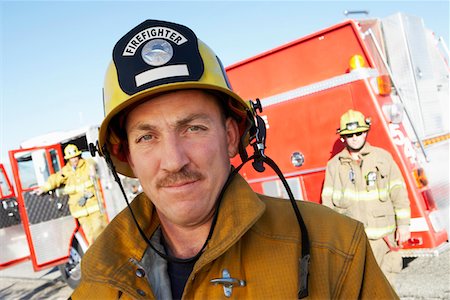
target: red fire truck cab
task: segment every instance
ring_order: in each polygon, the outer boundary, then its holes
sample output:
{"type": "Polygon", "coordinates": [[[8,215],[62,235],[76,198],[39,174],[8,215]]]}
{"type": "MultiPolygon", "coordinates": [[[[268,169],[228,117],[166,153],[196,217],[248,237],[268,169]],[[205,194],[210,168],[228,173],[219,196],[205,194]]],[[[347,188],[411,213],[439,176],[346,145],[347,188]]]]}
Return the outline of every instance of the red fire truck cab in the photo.
{"type": "MultiPolygon", "coordinates": [[[[260,99],[263,109],[261,114],[267,126],[266,154],[278,164],[289,184],[296,199],[321,203],[321,194],[327,161],[345,147],[336,133],[341,115],[349,109],[359,110],[373,121],[367,142],[388,150],[400,168],[406,182],[411,206],[412,218],[410,228],[413,235],[403,250],[403,256],[431,255],[439,253],[449,246],[445,225],[448,221],[448,179],[448,151],[449,127],[445,107],[448,103],[448,66],[443,58],[436,54],[435,44],[429,43],[431,37],[418,18],[398,14],[385,19],[360,22],[348,20],[230,66],[226,69],[233,89],[245,99],[260,99]],[[409,41],[404,45],[391,45],[395,34],[405,34],[416,41],[417,45],[409,41]],[[402,56],[425,50],[428,56],[405,62],[402,56]],[[408,86],[411,82],[419,93],[413,95],[408,86]],[[437,202],[447,205],[442,211],[437,208],[437,202]],[[398,71],[403,63],[404,74],[398,71]],[[420,66],[422,74],[416,72],[420,66]],[[436,65],[436,70],[429,68],[436,65]]],[[[287,194],[276,174],[268,169],[260,174],[247,165],[240,172],[257,192],[287,198],[287,194]]]]}

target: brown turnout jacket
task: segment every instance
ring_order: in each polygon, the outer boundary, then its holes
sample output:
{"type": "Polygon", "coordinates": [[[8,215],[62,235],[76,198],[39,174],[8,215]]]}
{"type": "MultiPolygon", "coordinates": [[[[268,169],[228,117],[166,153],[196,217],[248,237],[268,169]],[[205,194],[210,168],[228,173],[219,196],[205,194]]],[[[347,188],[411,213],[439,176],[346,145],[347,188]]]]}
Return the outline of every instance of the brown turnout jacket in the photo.
{"type": "MultiPolygon", "coordinates": [[[[302,248],[299,227],[289,201],[255,194],[243,178],[237,175],[225,193],[220,210],[214,233],[205,250],[196,263],[185,287],[183,299],[225,299],[223,285],[212,285],[209,280],[222,277],[222,271],[227,268],[231,277],[247,281],[245,287],[233,287],[230,299],[296,299],[298,287],[298,263],[302,248]]],[[[394,299],[398,298],[379,268],[370,249],[362,224],[321,205],[308,202],[298,202],[299,208],[307,226],[311,245],[311,260],[309,274],[309,299],[394,299]]],[[[159,286],[151,286],[147,278],[153,270],[146,270],[145,277],[138,270],[147,245],[140,235],[126,208],[111,223],[91,247],[82,260],[82,282],[72,295],[72,299],[155,299],[155,291],[159,286]]],[[[154,206],[144,194],[140,194],[131,204],[142,228],[150,237],[160,225],[154,206]]]]}

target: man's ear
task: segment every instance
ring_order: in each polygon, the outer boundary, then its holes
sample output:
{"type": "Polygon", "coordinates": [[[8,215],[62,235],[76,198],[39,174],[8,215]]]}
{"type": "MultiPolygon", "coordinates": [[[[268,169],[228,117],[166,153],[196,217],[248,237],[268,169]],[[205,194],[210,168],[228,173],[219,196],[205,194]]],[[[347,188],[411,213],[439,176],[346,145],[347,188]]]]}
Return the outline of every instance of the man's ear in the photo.
{"type": "Polygon", "coordinates": [[[231,117],[228,117],[226,121],[225,125],[227,140],[227,148],[229,157],[232,158],[238,153],[238,147],[240,139],[239,138],[239,129],[236,120],[231,117]]]}

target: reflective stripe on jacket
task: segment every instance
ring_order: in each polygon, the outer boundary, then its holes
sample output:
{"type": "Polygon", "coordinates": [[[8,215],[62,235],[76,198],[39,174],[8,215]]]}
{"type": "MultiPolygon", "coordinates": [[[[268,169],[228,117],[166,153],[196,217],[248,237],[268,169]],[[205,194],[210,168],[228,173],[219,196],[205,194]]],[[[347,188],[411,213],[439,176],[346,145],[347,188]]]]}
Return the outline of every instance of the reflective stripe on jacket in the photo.
{"type": "Polygon", "coordinates": [[[93,166],[84,159],[80,159],[75,170],[72,167],[69,162],[57,173],[50,175],[43,187],[44,191],[50,191],[64,184],[64,193],[69,195],[69,208],[71,213],[74,218],[79,218],[100,210],[95,193],[95,188],[90,176],[90,170],[93,166]],[[78,203],[79,199],[84,196],[85,192],[89,193],[94,196],[90,197],[84,206],[80,206],[78,203]]]}
{"type": "Polygon", "coordinates": [[[336,155],[328,162],[322,194],[322,203],[327,206],[364,224],[367,236],[371,239],[378,239],[393,233],[398,225],[409,225],[410,219],[410,205],[405,183],[398,167],[390,154],[386,150],[366,144],[361,151],[359,162],[352,159],[350,154],[346,148],[336,155]]]}
{"type": "MultiPolygon", "coordinates": [[[[301,254],[301,239],[297,221],[289,201],[260,195],[253,192],[247,183],[240,175],[236,175],[226,192],[222,201],[214,233],[205,250],[196,263],[185,287],[183,299],[225,299],[223,286],[211,284],[210,280],[223,277],[222,270],[227,269],[231,277],[247,281],[245,287],[233,287],[230,299],[297,299],[299,258],[301,254]]],[[[361,223],[336,213],[325,207],[311,202],[298,202],[299,208],[307,226],[311,244],[311,261],[309,273],[309,299],[397,299],[396,294],[378,267],[361,223]]],[[[125,209],[116,217],[88,250],[82,261],[82,282],[72,295],[72,299],[156,299],[157,289],[164,288],[157,279],[148,280],[155,277],[156,269],[144,274],[139,271],[147,246],[138,231],[129,211],[125,209]]],[[[152,236],[159,226],[159,220],[151,201],[142,193],[134,199],[131,205],[139,223],[148,236],[152,236]]]]}

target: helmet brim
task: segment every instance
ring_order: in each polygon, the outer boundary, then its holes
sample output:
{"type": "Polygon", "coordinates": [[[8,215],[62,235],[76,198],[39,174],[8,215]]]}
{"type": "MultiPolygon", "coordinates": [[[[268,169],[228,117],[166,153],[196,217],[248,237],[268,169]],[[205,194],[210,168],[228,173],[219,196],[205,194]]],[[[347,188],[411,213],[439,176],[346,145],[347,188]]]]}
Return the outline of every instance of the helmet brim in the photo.
{"type": "Polygon", "coordinates": [[[344,130],[338,132],[341,136],[349,134],[359,133],[360,132],[364,132],[369,130],[369,127],[359,127],[353,130],[344,129],[344,130]]]}

